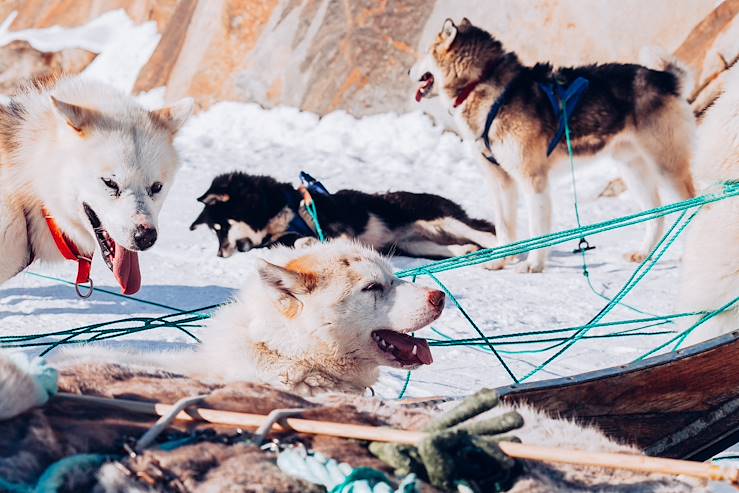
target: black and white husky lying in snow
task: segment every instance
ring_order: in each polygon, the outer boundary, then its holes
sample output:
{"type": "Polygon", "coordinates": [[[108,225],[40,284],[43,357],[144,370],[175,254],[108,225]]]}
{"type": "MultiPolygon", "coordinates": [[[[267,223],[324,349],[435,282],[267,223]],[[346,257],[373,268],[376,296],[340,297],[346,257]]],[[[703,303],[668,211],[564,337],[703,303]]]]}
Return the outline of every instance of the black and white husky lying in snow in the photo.
{"type": "MultiPolygon", "coordinates": [[[[395,252],[410,256],[432,258],[445,258],[463,255],[484,248],[491,248],[497,245],[494,226],[487,221],[470,218],[461,206],[438,195],[406,192],[394,192],[371,194],[353,190],[342,190],[328,195],[319,183],[311,195],[315,203],[320,227],[327,238],[353,238],[381,252],[395,252]]],[[[302,202],[303,194],[288,183],[281,183],[270,177],[234,172],[215,177],[209,189],[198,200],[204,204],[204,209],[190,227],[193,231],[199,224],[206,224],[216,233],[219,243],[218,256],[229,257],[237,250],[242,252],[275,244],[294,244],[297,239],[316,237],[316,229],[302,202]]]]}

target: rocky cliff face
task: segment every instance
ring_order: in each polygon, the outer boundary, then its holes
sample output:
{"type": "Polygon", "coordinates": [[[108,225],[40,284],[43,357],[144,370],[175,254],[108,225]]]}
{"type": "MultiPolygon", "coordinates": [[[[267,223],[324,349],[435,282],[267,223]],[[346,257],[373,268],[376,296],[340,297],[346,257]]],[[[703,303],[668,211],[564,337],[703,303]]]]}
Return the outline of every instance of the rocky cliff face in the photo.
{"type": "MultiPolygon", "coordinates": [[[[526,63],[545,60],[561,65],[611,61],[634,62],[643,46],[657,46],[669,51],[676,51],[697,24],[710,17],[716,2],[705,0],[622,0],[618,2],[601,0],[347,0],[7,0],[0,5],[0,19],[15,9],[19,14],[11,29],[54,25],[79,25],[110,9],[124,8],[135,21],[155,20],[163,34],[158,48],[138,77],[135,90],[140,92],[166,85],[166,96],[170,101],[185,95],[194,96],[202,108],[222,100],[256,101],[266,106],[286,104],[322,114],[342,108],[356,115],[415,109],[410,97],[413,85],[405,73],[437,32],[446,16],[459,20],[463,15],[494,33],[510,49],[515,50],[526,63]]],[[[720,17],[708,23],[709,32],[719,21],[728,26],[737,17],[739,0],[725,0],[720,17]]],[[[683,50],[701,72],[709,51],[683,50]]],[[[735,57],[736,45],[725,41],[723,59],[735,57]]],[[[707,42],[704,34],[701,46],[717,42],[715,36],[707,42]]]]}

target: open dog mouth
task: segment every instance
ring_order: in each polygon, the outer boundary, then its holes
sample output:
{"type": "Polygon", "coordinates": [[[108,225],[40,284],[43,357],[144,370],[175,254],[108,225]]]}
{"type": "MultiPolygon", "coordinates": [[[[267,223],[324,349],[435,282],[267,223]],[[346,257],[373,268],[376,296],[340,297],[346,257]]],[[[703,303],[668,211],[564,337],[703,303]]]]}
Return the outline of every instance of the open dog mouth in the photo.
{"type": "Polygon", "coordinates": [[[140,289],[141,283],[141,276],[137,253],[126,249],[117,244],[103,226],[99,218],[92,208],[87,203],[82,204],[100,248],[104,261],[113,273],[122,289],[123,294],[131,294],[135,293],[140,289]]]}
{"type": "Polygon", "coordinates": [[[420,83],[416,92],[415,98],[417,102],[420,102],[422,98],[427,97],[430,93],[433,87],[434,81],[434,76],[429,72],[425,72],[419,80],[420,83]]]}
{"type": "Polygon", "coordinates": [[[420,338],[415,338],[414,336],[391,330],[383,329],[374,331],[370,334],[380,350],[386,355],[404,367],[415,367],[421,365],[427,365],[433,362],[432,356],[427,340],[420,338]]]}

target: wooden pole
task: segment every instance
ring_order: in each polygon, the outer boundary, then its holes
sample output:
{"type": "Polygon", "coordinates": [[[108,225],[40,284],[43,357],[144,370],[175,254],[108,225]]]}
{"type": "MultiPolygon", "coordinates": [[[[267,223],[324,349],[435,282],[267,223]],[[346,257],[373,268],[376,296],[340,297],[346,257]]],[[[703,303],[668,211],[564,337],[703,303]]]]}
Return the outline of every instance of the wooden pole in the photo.
{"type": "MultiPolygon", "coordinates": [[[[700,462],[660,458],[631,454],[594,452],[507,442],[499,442],[502,451],[514,458],[538,461],[628,470],[636,472],[675,475],[684,475],[714,481],[725,481],[739,486],[739,470],[733,467],[700,462]]],[[[416,444],[424,437],[426,433],[391,428],[292,418],[286,418],[287,425],[296,432],[370,441],[416,444]]],[[[186,421],[204,421],[209,423],[247,428],[256,428],[263,424],[268,417],[263,415],[195,407],[178,414],[176,419],[186,421]]],[[[60,392],[56,398],[121,409],[132,412],[160,416],[168,414],[174,406],[155,402],[148,402],[83,395],[60,392]]],[[[285,428],[276,423],[271,429],[275,432],[287,432],[285,428]]]]}

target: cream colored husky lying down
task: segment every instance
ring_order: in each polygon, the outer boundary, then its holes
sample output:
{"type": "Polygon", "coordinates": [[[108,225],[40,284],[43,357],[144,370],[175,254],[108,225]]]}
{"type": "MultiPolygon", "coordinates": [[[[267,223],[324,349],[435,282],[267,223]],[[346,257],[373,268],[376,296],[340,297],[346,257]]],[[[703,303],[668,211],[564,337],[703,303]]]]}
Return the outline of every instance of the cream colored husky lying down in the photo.
{"type": "MultiPolygon", "coordinates": [[[[108,350],[95,346],[62,352],[61,362],[100,361],[161,368],[200,379],[225,382],[248,381],[269,384],[285,390],[311,395],[319,392],[332,391],[360,393],[377,381],[380,366],[410,369],[433,362],[428,342],[411,334],[439,317],[444,307],[445,293],[398,279],[393,274],[390,264],[373,250],[343,239],[295,250],[285,247],[271,251],[274,264],[260,259],[236,301],[220,309],[202,333],[204,343],[194,351],[138,354],[108,350]]],[[[24,371],[12,359],[0,360],[0,416],[9,416],[40,403],[44,394],[23,376],[24,371]]]]}

